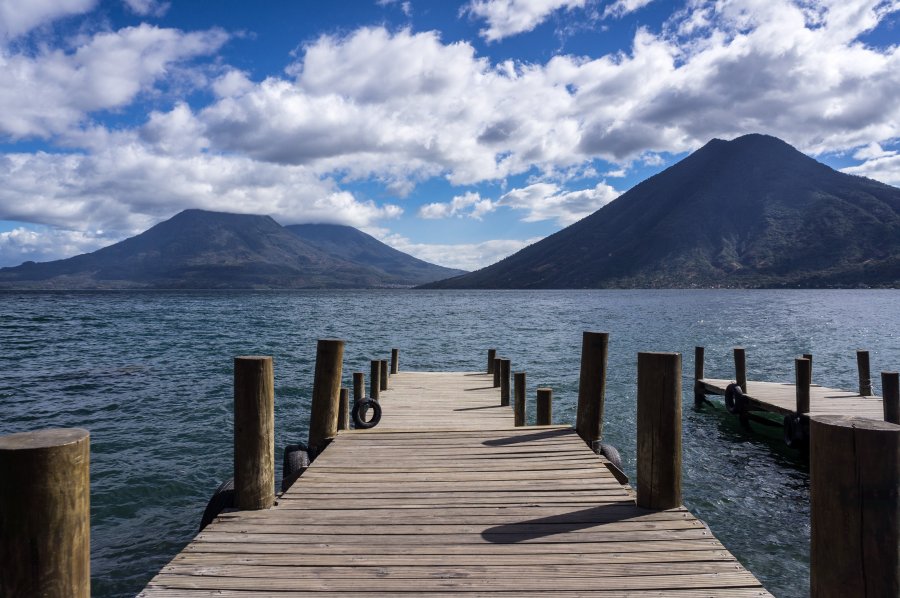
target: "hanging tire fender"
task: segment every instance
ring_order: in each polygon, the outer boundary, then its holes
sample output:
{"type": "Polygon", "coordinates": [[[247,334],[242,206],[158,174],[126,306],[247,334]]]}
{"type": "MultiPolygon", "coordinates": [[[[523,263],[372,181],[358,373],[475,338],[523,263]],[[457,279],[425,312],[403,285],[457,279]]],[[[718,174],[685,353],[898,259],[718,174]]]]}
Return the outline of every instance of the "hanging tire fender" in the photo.
{"type": "Polygon", "coordinates": [[[234,478],[230,478],[219,485],[208,502],[201,519],[199,529],[200,533],[210,523],[223,511],[227,509],[233,509],[235,506],[235,501],[234,478]]]}
{"type": "Polygon", "coordinates": [[[382,416],[382,409],[380,403],[372,399],[364,399],[355,403],[351,413],[355,429],[369,429],[373,428],[379,423],[382,416]],[[370,409],[373,411],[372,418],[367,421],[364,418],[365,409],[370,409]]]}

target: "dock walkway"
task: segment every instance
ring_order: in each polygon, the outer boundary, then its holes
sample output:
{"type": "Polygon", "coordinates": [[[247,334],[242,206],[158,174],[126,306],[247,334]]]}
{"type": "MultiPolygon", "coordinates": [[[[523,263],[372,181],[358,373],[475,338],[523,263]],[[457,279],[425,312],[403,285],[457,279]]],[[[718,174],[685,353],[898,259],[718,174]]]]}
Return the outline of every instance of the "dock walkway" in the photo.
{"type": "Polygon", "coordinates": [[[655,511],[636,508],[632,490],[619,482],[569,426],[513,427],[512,409],[502,406],[490,375],[469,373],[402,373],[390,376],[390,389],[380,395],[384,413],[379,427],[365,431],[342,431],[272,509],[222,514],[164,568],[139,595],[145,598],[198,597],[248,598],[261,595],[294,598],[325,595],[408,596],[560,596],[723,597],[770,596],[703,525],[684,508],[655,511]]]}

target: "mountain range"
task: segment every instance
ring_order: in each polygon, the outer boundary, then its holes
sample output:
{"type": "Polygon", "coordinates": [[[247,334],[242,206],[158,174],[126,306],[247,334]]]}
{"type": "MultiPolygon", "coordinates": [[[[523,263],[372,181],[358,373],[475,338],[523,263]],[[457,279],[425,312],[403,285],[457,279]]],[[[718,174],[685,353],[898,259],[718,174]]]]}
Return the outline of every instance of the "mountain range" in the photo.
{"type": "Polygon", "coordinates": [[[233,214],[192,209],[184,211],[136,236],[93,252],[66,259],[42,263],[26,262],[20,266],[0,269],[0,288],[37,289],[112,289],[135,288],[178,289],[269,288],[348,288],[407,287],[460,274],[464,272],[431,264],[394,249],[353,227],[322,224],[307,224],[284,227],[268,216],[233,214]]]}
{"type": "Polygon", "coordinates": [[[462,276],[427,284],[425,288],[567,288],[816,287],[900,287],[900,189],[868,179],[841,173],[805,155],[775,137],[753,134],[726,141],[715,139],[676,164],[641,183],[586,218],[490,266],[462,276]]]}

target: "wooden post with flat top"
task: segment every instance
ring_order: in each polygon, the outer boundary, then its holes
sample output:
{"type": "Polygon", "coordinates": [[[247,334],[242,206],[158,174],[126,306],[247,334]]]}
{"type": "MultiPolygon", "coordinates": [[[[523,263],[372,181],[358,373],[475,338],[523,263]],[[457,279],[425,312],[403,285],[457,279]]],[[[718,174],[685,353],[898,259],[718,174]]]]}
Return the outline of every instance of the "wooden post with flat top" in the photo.
{"type": "Polygon", "coordinates": [[[493,348],[488,349],[487,364],[487,374],[494,374],[494,367],[496,356],[497,350],[493,348]]]}
{"type": "Polygon", "coordinates": [[[900,424],[900,380],[898,380],[898,372],[881,372],[883,403],[884,421],[896,424],[900,424]]]}
{"type": "Polygon", "coordinates": [[[552,425],[552,400],[553,392],[551,388],[539,388],[535,391],[537,396],[536,403],[536,425],[552,425]]]}
{"type": "Polygon", "coordinates": [[[514,426],[519,427],[524,426],[526,421],[526,372],[514,372],[514,426]]]}
{"type": "Polygon", "coordinates": [[[873,394],[871,382],[870,369],[870,359],[869,352],[864,350],[858,350],[857,353],[858,375],[859,381],[859,394],[862,396],[870,396],[873,394]]]}
{"type": "Polygon", "coordinates": [[[812,364],[813,358],[812,354],[806,353],[808,354],[803,354],[802,357],[810,362],[809,367],[809,383],[811,386],[812,382],[812,364]]]}
{"type": "Polygon", "coordinates": [[[362,400],[365,395],[365,381],[364,372],[353,372],[353,394],[354,404],[362,400]]]}
{"type": "Polygon", "coordinates": [[[380,360],[380,390],[384,391],[388,390],[388,381],[389,377],[388,364],[388,360],[380,360]]]}
{"type": "Polygon", "coordinates": [[[314,385],[310,417],[309,444],[314,450],[314,454],[320,454],[328,443],[337,433],[344,341],[333,339],[323,339],[318,341],[314,379],[314,385]]]}
{"type": "Polygon", "coordinates": [[[580,370],[576,423],[576,430],[580,437],[590,446],[602,437],[608,350],[608,333],[584,331],[583,335],[580,370]]]}
{"type": "Polygon", "coordinates": [[[510,402],[510,377],[511,361],[508,359],[500,359],[500,376],[501,382],[500,386],[501,390],[501,406],[509,406],[510,402]]]}
{"type": "Polygon", "coordinates": [[[815,598],[842,598],[852,596],[900,596],[900,438],[900,425],[875,420],[835,415],[812,416],[810,423],[810,495],[811,517],[810,574],[811,596],[815,598]]]}
{"type": "Polygon", "coordinates": [[[235,507],[241,510],[256,510],[270,508],[274,503],[275,468],[274,449],[274,378],[273,359],[269,356],[242,356],[234,358],[234,485],[235,507]]]}
{"type": "Polygon", "coordinates": [[[371,360],[370,379],[370,383],[369,398],[375,401],[380,401],[381,380],[380,382],[381,373],[380,360],[371,360]]]}
{"type": "Polygon", "coordinates": [[[493,381],[493,387],[498,388],[501,386],[501,371],[500,358],[494,358],[493,381]]]}
{"type": "Polygon", "coordinates": [[[637,410],[637,487],[636,504],[640,507],[659,510],[681,507],[682,415],[681,374],[681,355],[677,353],[638,353],[637,410]]]}
{"type": "Polygon", "coordinates": [[[745,395],[747,392],[747,380],[746,357],[746,353],[744,347],[735,347],[733,351],[734,355],[735,373],[735,380],[745,395]]]}
{"type": "Polygon", "coordinates": [[[699,382],[704,378],[704,370],[705,348],[701,346],[696,346],[695,351],[694,364],[695,368],[694,377],[694,402],[695,408],[699,409],[704,403],[706,399],[705,391],[699,382]]]}
{"type": "Polygon", "coordinates": [[[0,596],[39,596],[53,598],[90,598],[90,439],[88,430],[73,428],[69,429],[48,429],[0,436],[0,596]]]}
{"type": "Polygon", "coordinates": [[[349,388],[342,387],[340,390],[338,422],[338,430],[350,430],[350,413],[349,392],[349,388]]]}
{"type": "Polygon", "coordinates": [[[391,351],[390,374],[399,374],[399,349],[394,347],[391,351]]]}
{"type": "Polygon", "coordinates": [[[795,378],[796,400],[796,411],[797,415],[809,413],[810,409],[810,398],[811,362],[805,358],[797,358],[795,361],[795,378]]]}

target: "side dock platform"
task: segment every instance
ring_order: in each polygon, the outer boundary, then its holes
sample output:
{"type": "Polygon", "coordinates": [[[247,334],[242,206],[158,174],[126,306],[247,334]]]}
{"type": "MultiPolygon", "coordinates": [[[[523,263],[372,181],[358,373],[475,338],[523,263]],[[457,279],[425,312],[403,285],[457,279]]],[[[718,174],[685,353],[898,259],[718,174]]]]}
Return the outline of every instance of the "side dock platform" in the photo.
{"type": "Polygon", "coordinates": [[[248,598],[258,596],[300,597],[311,596],[479,596],[726,597],[771,596],[702,523],[683,507],[660,510],[638,508],[633,489],[618,482],[603,457],[595,454],[570,426],[513,426],[513,409],[503,405],[489,373],[400,373],[391,375],[389,389],[381,392],[382,420],[376,429],[340,431],[300,478],[269,509],[223,513],[152,579],[140,596],[144,598],[193,597],[248,598]]]}

